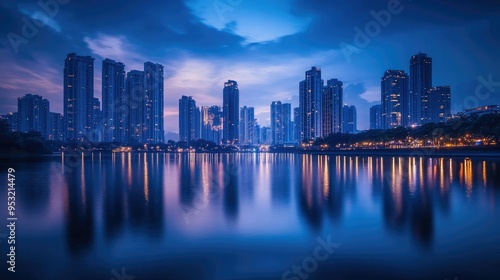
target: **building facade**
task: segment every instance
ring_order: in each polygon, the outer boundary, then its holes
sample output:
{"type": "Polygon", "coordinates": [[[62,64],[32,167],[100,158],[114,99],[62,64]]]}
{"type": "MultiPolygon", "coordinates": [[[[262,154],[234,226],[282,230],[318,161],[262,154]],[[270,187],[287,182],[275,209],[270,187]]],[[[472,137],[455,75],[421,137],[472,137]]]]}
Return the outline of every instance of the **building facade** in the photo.
{"type": "Polygon", "coordinates": [[[323,85],[324,83],[321,77],[321,69],[317,67],[312,67],[311,70],[305,71],[305,79],[299,83],[299,103],[300,113],[301,133],[300,137],[301,141],[306,141],[315,140],[323,136],[323,120],[322,112],[323,108],[322,103],[323,85]]]}
{"type": "Polygon", "coordinates": [[[201,109],[201,139],[213,142],[219,145],[222,143],[223,133],[223,117],[222,108],[219,106],[202,106],[201,109]]]}
{"type": "Polygon", "coordinates": [[[123,63],[108,59],[102,61],[102,102],[103,124],[103,137],[105,142],[119,142],[123,143],[128,141],[127,137],[129,130],[128,115],[127,117],[128,109],[124,106],[127,106],[125,98],[125,67],[123,63]]]}
{"type": "Polygon", "coordinates": [[[41,136],[48,139],[50,132],[50,104],[48,100],[43,98],[42,96],[30,94],[26,94],[25,96],[18,98],[18,115],[17,130],[21,132],[29,132],[33,131],[41,133],[41,136]]]}
{"type": "Polygon", "coordinates": [[[145,113],[145,104],[146,100],[144,84],[144,71],[132,70],[127,73],[126,84],[126,96],[129,101],[128,116],[129,129],[128,140],[132,143],[145,143],[146,138],[144,133],[146,129],[146,124],[144,115],[145,113]]]}
{"type": "Polygon", "coordinates": [[[382,128],[386,129],[409,125],[411,116],[410,117],[409,108],[414,105],[411,104],[409,98],[408,76],[403,70],[386,70],[381,80],[381,94],[382,108],[381,112],[382,122],[382,128]]]}
{"type": "Polygon", "coordinates": [[[343,84],[342,82],[336,79],[331,79],[327,81],[327,85],[323,89],[323,133],[324,137],[330,136],[332,134],[339,133],[341,132],[342,120],[343,84]]]}
{"type": "Polygon", "coordinates": [[[183,96],[179,101],[179,140],[184,141],[188,143],[188,145],[193,141],[199,139],[199,123],[199,108],[196,107],[196,101],[191,97],[183,96]]]}
{"type": "Polygon", "coordinates": [[[382,122],[382,105],[378,104],[379,105],[375,105],[370,108],[370,129],[373,130],[378,130],[383,129],[382,122]]]}
{"type": "Polygon", "coordinates": [[[224,84],[223,95],[223,138],[224,144],[239,144],[239,95],[238,83],[232,80],[228,80],[229,81],[224,84]]]}
{"type": "Polygon", "coordinates": [[[356,107],[351,105],[352,106],[345,105],[343,108],[343,115],[342,120],[343,118],[342,132],[345,133],[356,133],[357,131],[357,112],[356,107]]]}
{"type": "Polygon", "coordinates": [[[432,58],[427,56],[425,53],[420,53],[411,57],[410,62],[410,77],[409,120],[409,126],[418,126],[430,122],[428,94],[432,86],[432,58]]]}
{"type": "Polygon", "coordinates": [[[239,143],[243,145],[248,145],[257,144],[254,140],[254,128],[256,120],[255,121],[254,112],[254,108],[245,106],[241,108],[240,113],[240,132],[239,143]]]}
{"type": "Polygon", "coordinates": [[[160,64],[149,62],[144,63],[144,124],[143,132],[144,142],[150,144],[163,143],[165,135],[164,128],[164,67],[160,64]]]}
{"type": "Polygon", "coordinates": [[[451,116],[451,88],[448,86],[438,86],[436,87],[432,87],[429,92],[428,96],[429,100],[429,122],[436,123],[446,123],[451,116]]]}
{"type": "Polygon", "coordinates": [[[64,73],[64,124],[65,139],[81,141],[85,139],[92,141],[94,140],[93,115],[94,81],[94,58],[87,56],[79,56],[74,53],[70,53],[65,60],[64,73]]]}

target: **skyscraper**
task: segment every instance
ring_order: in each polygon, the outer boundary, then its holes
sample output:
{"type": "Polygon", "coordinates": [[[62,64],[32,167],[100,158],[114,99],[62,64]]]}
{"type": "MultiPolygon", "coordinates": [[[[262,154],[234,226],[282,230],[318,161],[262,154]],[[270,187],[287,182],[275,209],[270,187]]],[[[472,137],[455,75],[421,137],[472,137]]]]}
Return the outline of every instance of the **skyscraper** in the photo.
{"type": "Polygon", "coordinates": [[[196,107],[195,110],[195,114],[194,127],[195,135],[194,139],[197,140],[201,138],[201,112],[200,107],[196,107]]]}
{"type": "Polygon", "coordinates": [[[65,139],[72,140],[77,140],[81,141],[85,139],[94,140],[93,133],[93,108],[94,86],[94,58],[87,56],[79,56],[74,53],[70,53],[65,60],[64,75],[64,127],[65,139]]]}
{"type": "Polygon", "coordinates": [[[18,130],[21,132],[28,132],[33,131],[40,132],[43,137],[48,138],[49,134],[49,129],[50,107],[48,99],[43,99],[42,96],[30,94],[26,94],[25,96],[18,98],[18,130]]]}
{"type": "Polygon", "coordinates": [[[183,96],[179,101],[179,140],[187,142],[189,146],[191,141],[197,140],[199,138],[196,134],[197,130],[196,128],[199,117],[197,117],[197,109],[195,100],[191,97],[183,96]]]}
{"type": "Polygon", "coordinates": [[[126,138],[129,129],[128,118],[128,109],[123,107],[128,105],[124,99],[125,95],[125,67],[123,63],[108,59],[105,59],[102,63],[102,100],[103,124],[103,134],[105,142],[113,142],[115,141],[123,143],[129,141],[126,138]]]}
{"type": "Polygon", "coordinates": [[[272,143],[272,131],[271,127],[265,126],[260,129],[260,134],[261,132],[260,139],[260,144],[269,145],[273,144],[272,143]]]}
{"type": "Polygon", "coordinates": [[[220,106],[203,106],[201,109],[201,139],[213,142],[220,145],[222,141],[223,123],[223,117],[222,110],[220,106]]]}
{"type": "Polygon", "coordinates": [[[429,110],[428,93],[432,86],[432,58],[427,56],[425,53],[420,53],[411,57],[410,62],[410,95],[409,102],[410,106],[409,113],[410,118],[409,125],[421,125],[429,122],[429,110]]]}
{"type": "Polygon", "coordinates": [[[254,108],[245,106],[241,108],[240,113],[240,139],[239,137],[240,144],[247,145],[257,144],[253,141],[254,139],[254,129],[255,123],[254,112],[254,108]]]}
{"type": "Polygon", "coordinates": [[[283,107],[282,103],[279,101],[274,101],[271,103],[270,110],[271,137],[271,141],[272,145],[280,145],[284,143],[284,125],[285,119],[284,121],[283,107]]]}
{"type": "Polygon", "coordinates": [[[301,140],[301,130],[300,113],[300,109],[299,107],[295,107],[293,112],[294,114],[294,122],[293,120],[294,128],[294,143],[299,144],[301,140]]]}
{"type": "Polygon", "coordinates": [[[227,144],[238,144],[239,140],[239,91],[237,82],[232,80],[228,80],[224,85],[223,94],[223,132],[223,141],[227,144]]]}
{"type": "Polygon", "coordinates": [[[401,126],[408,126],[409,118],[409,107],[413,106],[413,104],[409,104],[408,83],[408,76],[403,70],[387,70],[381,79],[382,123],[382,128],[385,129],[393,128],[401,126]]]}
{"type": "Polygon", "coordinates": [[[164,69],[162,65],[149,62],[144,63],[144,91],[145,89],[144,98],[145,98],[144,103],[145,106],[144,111],[144,142],[150,144],[163,143],[165,135],[164,130],[164,69]]]}
{"type": "Polygon", "coordinates": [[[260,135],[261,136],[260,130],[261,130],[259,123],[258,125],[256,118],[254,121],[253,132],[253,137],[252,142],[255,146],[256,145],[261,143],[260,135]]]}
{"type": "Polygon", "coordinates": [[[283,130],[283,143],[286,144],[290,144],[294,143],[294,133],[293,129],[292,112],[292,108],[290,103],[283,103],[282,106],[282,110],[283,130]]]}
{"type": "Polygon", "coordinates": [[[343,108],[343,115],[342,120],[343,118],[342,132],[345,133],[356,133],[357,131],[357,114],[356,107],[351,105],[352,106],[345,105],[343,108]]]}
{"type": "Polygon", "coordinates": [[[451,115],[451,90],[449,86],[438,86],[430,89],[429,94],[429,122],[438,123],[442,122],[445,123],[451,115]]]}
{"type": "Polygon", "coordinates": [[[103,115],[101,109],[101,104],[98,98],[93,98],[93,121],[94,137],[94,141],[100,142],[104,141],[103,130],[104,132],[103,115]]]}
{"type": "Polygon", "coordinates": [[[323,135],[326,137],[332,134],[341,132],[342,120],[343,85],[343,83],[336,79],[331,79],[327,81],[327,85],[323,89],[323,102],[322,100],[323,108],[323,135]]]}
{"type": "Polygon", "coordinates": [[[50,131],[48,139],[53,140],[59,141],[63,141],[63,121],[64,119],[62,115],[63,114],[51,112],[50,115],[49,120],[50,118],[49,131],[50,131]]]}
{"type": "Polygon", "coordinates": [[[126,86],[126,96],[128,100],[129,106],[129,136],[129,141],[136,143],[145,143],[144,129],[146,129],[146,125],[144,116],[145,112],[145,101],[146,103],[144,84],[144,71],[132,70],[127,73],[126,86]]]}
{"type": "Polygon", "coordinates": [[[373,130],[383,129],[382,122],[382,105],[378,104],[379,105],[375,105],[370,108],[370,129],[373,130]]]}
{"type": "Polygon", "coordinates": [[[305,80],[301,81],[299,85],[299,99],[301,130],[301,142],[304,141],[315,140],[323,136],[322,107],[322,95],[324,82],[321,78],[321,69],[317,67],[312,67],[311,70],[305,72],[305,80]]]}

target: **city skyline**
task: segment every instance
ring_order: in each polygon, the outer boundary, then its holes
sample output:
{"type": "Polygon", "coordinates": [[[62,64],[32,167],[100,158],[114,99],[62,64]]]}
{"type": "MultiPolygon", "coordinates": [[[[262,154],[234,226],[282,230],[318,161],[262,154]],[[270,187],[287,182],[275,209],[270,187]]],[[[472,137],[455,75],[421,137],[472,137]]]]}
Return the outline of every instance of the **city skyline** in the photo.
{"type": "MultiPolygon", "coordinates": [[[[261,125],[269,125],[269,101],[261,99],[280,100],[299,106],[296,81],[302,79],[302,71],[314,65],[322,66],[324,77],[335,77],[344,82],[345,103],[358,107],[360,130],[369,128],[369,108],[378,101],[380,76],[386,69],[401,69],[409,74],[408,58],[422,50],[434,57],[434,85],[450,85],[453,91],[452,111],[457,112],[467,108],[500,103],[500,97],[493,94],[487,98],[472,102],[466,102],[478,86],[498,79],[500,74],[494,62],[500,60],[495,48],[499,43],[497,14],[500,8],[499,3],[487,1],[488,5],[458,1],[446,3],[400,1],[399,14],[393,14],[388,25],[379,25],[380,31],[375,36],[359,35],[359,44],[354,44],[358,29],[364,31],[368,23],[376,22],[372,14],[387,9],[387,1],[372,1],[361,4],[342,2],[275,1],[271,4],[260,1],[243,1],[220,15],[209,0],[159,2],[141,6],[112,1],[104,3],[89,1],[84,5],[72,2],[60,6],[57,14],[26,43],[18,43],[16,52],[6,35],[1,38],[0,51],[5,58],[0,64],[3,69],[10,69],[0,79],[0,93],[6,100],[0,106],[1,115],[15,111],[17,98],[27,93],[42,95],[52,102],[53,111],[63,113],[61,95],[62,78],[60,64],[66,53],[73,52],[94,57],[96,61],[107,58],[124,63],[127,71],[141,68],[144,61],[155,61],[165,66],[165,131],[177,131],[177,101],[180,95],[192,96],[201,104],[222,104],[222,97],[216,94],[222,82],[233,78],[240,83],[241,103],[255,108],[255,116],[261,125]],[[129,19],[134,19],[137,12],[152,15],[127,29],[117,28],[129,19]],[[94,12],[121,6],[120,13],[112,16],[94,12]],[[345,56],[341,43],[356,47],[351,55],[345,56]],[[442,17],[432,11],[447,11],[448,17],[442,17]],[[261,19],[257,24],[250,20],[257,16],[261,19]],[[75,17],[76,13],[93,17],[75,17]],[[336,19],[326,16],[339,13],[336,19]],[[421,23],[420,18],[426,18],[426,24],[421,23]],[[265,4],[267,9],[258,9],[265,4]],[[274,28],[263,28],[270,25],[274,28]]],[[[23,18],[31,19],[36,12],[44,10],[38,5],[28,0],[2,4],[0,10],[4,24],[0,27],[4,35],[14,33],[22,36],[23,18]]],[[[94,80],[95,96],[102,101],[101,68],[96,66],[94,80]]]]}

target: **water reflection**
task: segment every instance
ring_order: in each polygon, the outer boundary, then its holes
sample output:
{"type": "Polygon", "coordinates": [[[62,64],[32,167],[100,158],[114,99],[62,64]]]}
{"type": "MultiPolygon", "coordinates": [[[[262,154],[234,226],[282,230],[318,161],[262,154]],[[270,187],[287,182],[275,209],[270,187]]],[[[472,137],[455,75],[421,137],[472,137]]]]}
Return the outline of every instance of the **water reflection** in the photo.
{"type": "MultiPolygon", "coordinates": [[[[102,255],[102,262],[110,261],[110,270],[117,263],[131,265],[151,265],[153,275],[165,267],[148,263],[152,260],[164,260],[172,270],[188,263],[199,271],[213,270],[208,264],[227,265],[219,254],[234,254],[234,262],[247,263],[248,252],[271,253],[278,260],[275,266],[266,264],[270,271],[281,271],[303,257],[310,250],[308,242],[296,242],[336,233],[344,237],[342,251],[333,257],[348,262],[350,256],[360,256],[369,248],[376,253],[398,252],[400,246],[412,258],[420,257],[419,252],[429,253],[440,249],[443,256],[457,249],[447,239],[461,233],[454,241],[476,246],[479,253],[497,248],[499,243],[477,244],[482,240],[498,240],[498,225],[500,178],[500,161],[493,159],[437,158],[275,154],[181,154],[127,153],[110,155],[96,154],[79,159],[73,166],[62,167],[61,158],[44,162],[18,163],[11,166],[19,170],[18,189],[19,211],[26,223],[37,229],[23,231],[25,244],[29,250],[40,250],[39,254],[25,254],[28,262],[40,262],[40,255],[59,260],[67,252],[71,260],[102,255]],[[38,245],[36,240],[45,240],[54,251],[48,252],[38,245]],[[377,251],[373,243],[381,244],[385,251],[377,251]],[[281,254],[275,252],[281,243],[285,248],[281,254]]],[[[459,262],[448,261],[447,266],[453,267],[468,260],[472,253],[463,252],[459,262]]],[[[237,274],[225,274],[218,279],[238,279],[237,274]]],[[[395,253],[384,265],[388,265],[402,256],[395,253]]],[[[264,266],[260,261],[252,260],[257,271],[264,266]]],[[[6,200],[4,193],[0,193],[0,200],[6,200]]]]}
{"type": "MultiPolygon", "coordinates": [[[[126,200],[128,212],[127,212],[132,228],[137,232],[144,232],[150,236],[159,237],[162,235],[163,225],[163,201],[164,179],[163,170],[164,157],[158,154],[145,154],[138,154],[139,162],[143,162],[136,167],[131,169],[135,171],[132,177],[132,184],[127,190],[127,200],[126,200]]],[[[119,170],[121,170],[119,178],[121,178],[120,187],[124,188],[123,182],[126,177],[126,169],[123,165],[119,170]]],[[[121,157],[126,156],[122,153],[121,157]]]]}
{"type": "Polygon", "coordinates": [[[94,239],[94,217],[93,182],[92,184],[93,172],[91,166],[83,156],[79,168],[74,168],[73,172],[65,174],[67,183],[65,192],[66,194],[66,207],[65,211],[66,221],[66,231],[67,245],[70,252],[76,254],[82,253],[82,251],[88,251],[92,247],[94,239]]]}

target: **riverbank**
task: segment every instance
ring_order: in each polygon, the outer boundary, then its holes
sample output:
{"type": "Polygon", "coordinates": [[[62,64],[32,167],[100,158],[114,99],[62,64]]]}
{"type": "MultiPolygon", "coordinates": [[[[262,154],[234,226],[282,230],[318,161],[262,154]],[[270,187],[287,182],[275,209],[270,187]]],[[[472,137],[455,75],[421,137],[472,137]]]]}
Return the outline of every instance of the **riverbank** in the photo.
{"type": "MultiPolygon", "coordinates": [[[[416,157],[500,157],[500,147],[489,147],[483,146],[481,147],[464,147],[442,148],[413,148],[391,149],[363,149],[341,150],[294,150],[296,149],[260,152],[238,151],[214,151],[196,152],[203,154],[243,154],[264,153],[287,154],[301,154],[324,155],[361,156],[393,156],[416,157]]],[[[31,154],[27,153],[17,154],[0,154],[0,161],[12,161],[16,162],[23,161],[38,161],[46,159],[60,158],[63,153],[43,154],[31,154]]],[[[152,153],[156,154],[160,153],[175,154],[188,154],[185,152],[169,152],[150,151],[146,152],[131,152],[134,153],[152,153]]],[[[83,154],[87,156],[100,153],[112,155],[112,152],[87,152],[83,154]]]]}
{"type": "Polygon", "coordinates": [[[335,150],[313,151],[303,151],[302,153],[310,154],[331,155],[345,155],[368,156],[401,156],[424,157],[500,157],[500,147],[464,147],[442,148],[414,148],[392,149],[367,149],[345,150],[335,150]]]}

